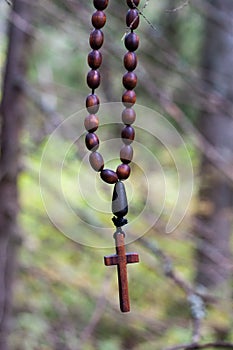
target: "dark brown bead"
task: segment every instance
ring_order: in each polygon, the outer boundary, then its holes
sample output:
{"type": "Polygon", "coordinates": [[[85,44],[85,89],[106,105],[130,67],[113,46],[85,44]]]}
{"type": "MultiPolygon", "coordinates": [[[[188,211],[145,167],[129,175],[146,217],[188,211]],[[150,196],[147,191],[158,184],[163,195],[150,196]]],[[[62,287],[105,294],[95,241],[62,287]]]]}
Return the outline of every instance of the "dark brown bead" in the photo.
{"type": "Polygon", "coordinates": [[[88,111],[90,114],[94,114],[98,112],[99,108],[100,101],[97,95],[93,94],[91,94],[87,96],[86,101],[86,107],[88,111]]]}
{"type": "Polygon", "coordinates": [[[94,14],[93,12],[92,19],[92,24],[96,29],[100,29],[101,28],[105,25],[106,21],[106,16],[104,12],[102,11],[97,10],[94,14]]]}
{"type": "Polygon", "coordinates": [[[135,53],[133,52],[127,52],[124,57],[124,64],[125,68],[129,71],[133,71],[136,68],[137,64],[137,57],[135,53]]]}
{"type": "Polygon", "coordinates": [[[133,148],[129,145],[125,145],[121,148],[120,153],[120,158],[122,162],[122,163],[127,164],[131,162],[133,157],[133,148]]]}
{"type": "Polygon", "coordinates": [[[123,112],[122,113],[122,120],[124,124],[129,125],[130,125],[134,123],[136,118],[136,114],[134,110],[135,109],[129,108],[125,108],[123,112]]]}
{"type": "Polygon", "coordinates": [[[94,69],[98,69],[100,66],[102,62],[102,56],[101,52],[98,51],[98,50],[94,50],[90,52],[88,56],[88,63],[90,67],[90,68],[94,69]]]}
{"type": "Polygon", "coordinates": [[[141,0],[127,0],[127,5],[131,8],[135,8],[135,5],[137,7],[139,5],[140,1],[141,0]]]}
{"type": "Polygon", "coordinates": [[[96,9],[99,10],[105,10],[103,9],[107,8],[108,4],[108,0],[94,0],[93,2],[96,9]]]}
{"type": "Polygon", "coordinates": [[[92,152],[94,153],[91,153],[89,157],[89,161],[93,169],[98,172],[102,170],[104,167],[104,162],[103,158],[101,154],[97,152],[92,152]]]}
{"type": "Polygon", "coordinates": [[[99,121],[97,116],[93,114],[86,116],[85,120],[84,121],[84,125],[87,131],[92,132],[96,131],[97,130],[99,125],[99,121]]]}
{"type": "Polygon", "coordinates": [[[130,175],[131,170],[129,165],[126,164],[122,164],[118,166],[116,172],[119,180],[123,180],[127,179],[130,175]]]}
{"type": "Polygon", "coordinates": [[[134,139],[135,135],[135,132],[133,127],[129,126],[125,126],[122,131],[121,135],[123,142],[127,145],[131,144],[134,139]]]}
{"type": "Polygon", "coordinates": [[[124,86],[127,90],[131,90],[135,88],[137,84],[137,77],[135,73],[131,72],[128,72],[124,74],[122,81],[124,86]]]}
{"type": "Polygon", "coordinates": [[[87,82],[88,86],[92,89],[97,89],[100,84],[100,73],[96,70],[92,70],[88,72],[87,77],[87,82]]]}
{"type": "Polygon", "coordinates": [[[129,108],[132,107],[133,103],[134,105],[136,101],[136,93],[132,90],[129,90],[125,91],[125,92],[122,97],[122,101],[124,105],[124,106],[129,108]]]}
{"type": "Polygon", "coordinates": [[[108,182],[106,183],[112,184],[116,183],[118,181],[118,177],[116,173],[116,172],[113,171],[108,169],[105,169],[101,171],[100,175],[103,181],[108,182]]]}
{"type": "Polygon", "coordinates": [[[136,51],[139,45],[139,37],[136,33],[132,32],[128,33],[125,37],[125,47],[131,52],[136,51]]]}
{"type": "Polygon", "coordinates": [[[98,149],[99,145],[99,141],[98,136],[94,133],[88,133],[86,136],[85,140],[86,146],[89,150],[94,151],[98,149]]]}
{"type": "Polygon", "coordinates": [[[96,29],[92,31],[90,35],[90,40],[89,38],[90,45],[93,50],[96,50],[100,49],[103,44],[104,39],[104,35],[102,31],[100,29],[96,29]]]}
{"type": "Polygon", "coordinates": [[[128,10],[126,18],[126,24],[128,28],[133,29],[133,30],[137,28],[139,24],[139,14],[137,10],[135,9],[132,9],[128,10]]]}

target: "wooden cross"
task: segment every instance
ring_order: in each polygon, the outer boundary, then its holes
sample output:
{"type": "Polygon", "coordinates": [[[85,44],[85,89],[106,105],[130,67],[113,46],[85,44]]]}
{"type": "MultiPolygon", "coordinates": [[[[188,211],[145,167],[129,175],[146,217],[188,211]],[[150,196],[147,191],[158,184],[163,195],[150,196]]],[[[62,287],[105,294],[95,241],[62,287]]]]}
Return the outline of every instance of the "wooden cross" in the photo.
{"type": "Polygon", "coordinates": [[[139,262],[139,255],[136,253],[126,253],[125,248],[124,239],[125,235],[121,230],[120,232],[116,232],[114,236],[116,244],[116,255],[104,256],[104,261],[106,266],[117,265],[118,277],[119,294],[120,308],[122,312],[130,312],[130,306],[128,289],[127,270],[127,266],[125,266],[129,263],[135,263],[139,262]]]}

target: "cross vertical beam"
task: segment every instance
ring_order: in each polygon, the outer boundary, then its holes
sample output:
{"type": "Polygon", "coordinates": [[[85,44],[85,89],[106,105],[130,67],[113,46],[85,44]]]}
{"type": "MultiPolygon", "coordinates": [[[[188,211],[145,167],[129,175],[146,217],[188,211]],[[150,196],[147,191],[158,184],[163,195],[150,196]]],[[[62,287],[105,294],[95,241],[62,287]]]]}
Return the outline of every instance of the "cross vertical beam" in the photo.
{"type": "Polygon", "coordinates": [[[118,279],[119,294],[120,308],[122,312],[130,312],[130,305],[128,288],[127,269],[127,263],[135,263],[139,262],[139,255],[136,253],[126,253],[125,248],[124,238],[125,236],[124,232],[120,231],[121,232],[116,232],[114,236],[115,240],[116,248],[116,255],[104,256],[104,261],[106,266],[117,265],[118,279]]]}

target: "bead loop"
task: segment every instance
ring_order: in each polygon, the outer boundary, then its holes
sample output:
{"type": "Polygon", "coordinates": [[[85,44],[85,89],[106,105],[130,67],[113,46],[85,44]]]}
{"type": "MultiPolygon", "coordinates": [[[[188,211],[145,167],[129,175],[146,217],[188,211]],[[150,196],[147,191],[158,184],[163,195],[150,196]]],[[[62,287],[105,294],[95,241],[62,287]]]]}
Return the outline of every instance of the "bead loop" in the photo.
{"type": "MultiPolygon", "coordinates": [[[[126,71],[122,79],[122,84],[125,90],[122,96],[122,102],[125,108],[122,113],[122,121],[124,125],[121,134],[123,145],[120,150],[120,157],[121,163],[117,166],[116,171],[104,168],[104,160],[101,154],[97,150],[99,147],[99,139],[95,132],[99,126],[99,120],[96,115],[99,110],[100,101],[95,91],[99,86],[101,82],[101,77],[98,69],[99,69],[102,63],[102,53],[98,50],[102,47],[104,40],[104,34],[101,29],[106,25],[106,15],[104,11],[109,4],[109,0],[92,0],[96,11],[92,14],[91,21],[94,28],[90,34],[89,41],[92,51],[89,52],[87,59],[88,64],[91,69],[88,73],[86,79],[88,87],[91,89],[92,93],[87,96],[86,101],[86,107],[89,114],[85,117],[84,124],[85,128],[88,132],[85,139],[86,146],[91,152],[89,159],[90,165],[96,172],[100,172],[100,176],[103,181],[109,184],[113,184],[117,187],[125,180],[129,178],[131,171],[129,164],[133,158],[133,150],[131,146],[135,136],[134,128],[131,125],[135,122],[136,116],[135,110],[131,107],[136,103],[136,94],[134,90],[137,84],[137,76],[134,72],[137,66],[137,57],[135,53],[139,45],[139,36],[133,31],[138,27],[140,20],[138,7],[140,0],[125,0],[129,8],[125,18],[127,27],[131,30],[125,37],[125,47],[129,51],[125,53],[123,61],[126,71]]],[[[113,219],[114,224],[118,227],[125,224],[127,220],[120,218],[116,215],[113,219]]]]}

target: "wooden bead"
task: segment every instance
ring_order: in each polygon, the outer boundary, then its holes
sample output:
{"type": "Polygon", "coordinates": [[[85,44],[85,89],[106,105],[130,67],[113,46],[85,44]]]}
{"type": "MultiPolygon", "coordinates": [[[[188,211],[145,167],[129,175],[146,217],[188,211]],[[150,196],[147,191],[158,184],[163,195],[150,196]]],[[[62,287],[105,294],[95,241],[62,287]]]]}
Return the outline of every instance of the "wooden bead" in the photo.
{"type": "Polygon", "coordinates": [[[84,125],[87,131],[92,132],[96,131],[98,128],[99,124],[99,120],[97,116],[93,114],[86,116],[85,120],[84,121],[84,125]]]}
{"type": "Polygon", "coordinates": [[[93,94],[91,94],[87,96],[86,101],[86,107],[88,111],[90,114],[94,114],[98,112],[99,108],[100,101],[97,95],[93,94]]]}
{"type": "Polygon", "coordinates": [[[129,165],[126,164],[122,164],[118,166],[116,172],[119,180],[123,180],[127,179],[130,175],[131,170],[129,165]]]}
{"type": "Polygon", "coordinates": [[[92,24],[96,29],[100,29],[101,28],[105,25],[106,21],[106,16],[104,12],[102,11],[97,10],[94,14],[93,12],[92,19],[92,24]]]}
{"type": "Polygon", "coordinates": [[[131,90],[135,88],[137,84],[137,77],[135,73],[131,72],[128,72],[124,74],[122,81],[124,86],[127,90],[131,90]]]}
{"type": "Polygon", "coordinates": [[[112,199],[112,211],[115,216],[122,218],[128,213],[128,203],[125,188],[124,184],[120,181],[119,181],[115,184],[112,199]]]}
{"type": "Polygon", "coordinates": [[[131,52],[136,51],[139,45],[139,38],[137,34],[133,32],[128,33],[125,37],[125,47],[131,52]]]}
{"type": "Polygon", "coordinates": [[[102,170],[104,167],[104,162],[103,158],[101,154],[97,152],[94,152],[90,154],[89,159],[90,164],[94,170],[98,172],[102,170]]]}
{"type": "Polygon", "coordinates": [[[100,84],[100,75],[99,71],[95,70],[92,70],[88,72],[87,77],[87,82],[88,86],[92,89],[97,89],[100,84]]]}
{"type": "Polygon", "coordinates": [[[136,99],[136,93],[132,90],[129,90],[125,91],[125,92],[122,97],[122,101],[124,105],[124,106],[130,108],[134,103],[135,105],[136,99]]]}
{"type": "Polygon", "coordinates": [[[120,158],[122,162],[122,163],[127,164],[131,162],[133,157],[133,148],[129,145],[125,145],[121,148],[120,153],[120,158]]]}
{"type": "Polygon", "coordinates": [[[135,5],[137,7],[139,5],[140,1],[141,0],[127,0],[127,5],[131,8],[135,8],[135,5]]]}
{"type": "Polygon", "coordinates": [[[133,71],[136,68],[137,64],[137,57],[135,53],[133,52],[127,52],[124,57],[124,64],[125,68],[129,71],[133,71]]]}
{"type": "Polygon", "coordinates": [[[107,8],[108,4],[108,0],[94,0],[93,2],[96,9],[99,10],[105,10],[103,9],[107,8]]]}
{"type": "Polygon", "coordinates": [[[122,113],[122,120],[124,124],[129,125],[130,125],[134,123],[136,118],[136,114],[134,110],[135,109],[129,108],[125,108],[122,113]]]}
{"type": "Polygon", "coordinates": [[[102,179],[102,180],[110,184],[113,184],[117,182],[118,181],[118,177],[116,173],[116,172],[113,171],[108,169],[105,169],[101,170],[101,171],[100,175],[102,179]]]}
{"type": "Polygon", "coordinates": [[[89,150],[94,151],[98,149],[99,145],[99,141],[98,136],[94,133],[88,133],[86,136],[85,140],[86,146],[89,150]]]}
{"type": "Polygon", "coordinates": [[[89,67],[93,69],[97,69],[101,66],[102,60],[102,56],[101,52],[98,51],[98,50],[94,50],[90,52],[88,56],[88,65],[91,66],[89,67]]]}
{"type": "Polygon", "coordinates": [[[137,28],[139,24],[139,14],[137,10],[135,9],[132,9],[128,10],[126,17],[126,24],[128,28],[133,29],[133,30],[137,28]]]}
{"type": "Polygon", "coordinates": [[[102,31],[99,29],[95,29],[91,32],[89,42],[91,47],[93,50],[97,50],[100,49],[103,44],[104,39],[104,35],[102,31]]]}
{"type": "Polygon", "coordinates": [[[135,132],[133,127],[129,126],[125,126],[122,131],[121,135],[123,142],[127,145],[131,144],[133,141],[135,136],[135,132]]]}

